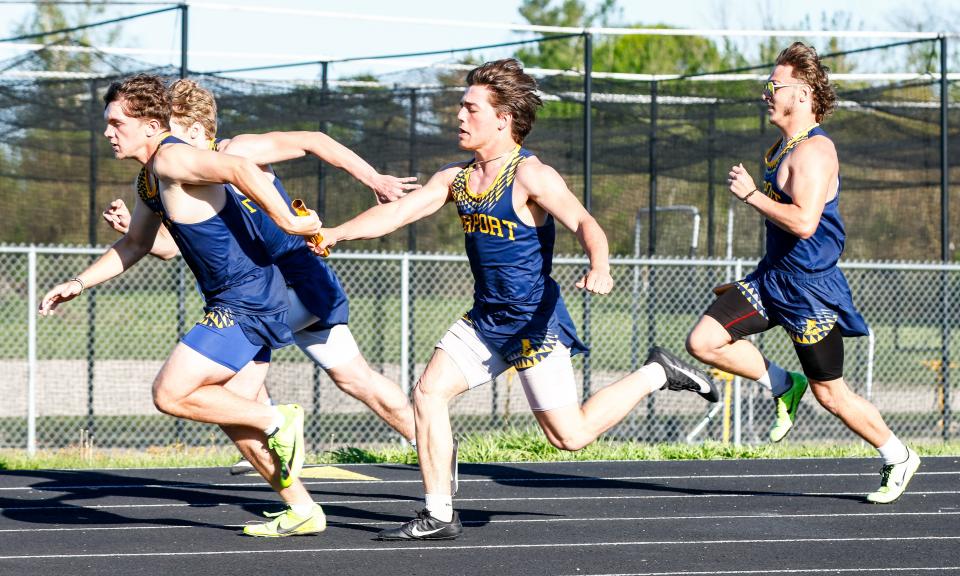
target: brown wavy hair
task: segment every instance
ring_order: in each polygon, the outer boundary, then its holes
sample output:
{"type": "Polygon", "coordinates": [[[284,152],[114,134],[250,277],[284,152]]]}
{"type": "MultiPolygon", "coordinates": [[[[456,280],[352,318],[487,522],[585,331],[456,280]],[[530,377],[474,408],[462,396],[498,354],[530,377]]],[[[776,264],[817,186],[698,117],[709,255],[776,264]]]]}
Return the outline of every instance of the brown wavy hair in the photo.
{"type": "Polygon", "coordinates": [[[112,82],[104,96],[104,104],[108,105],[115,101],[121,101],[124,113],[132,118],[158,120],[164,128],[169,128],[169,121],[171,114],[171,109],[166,86],[162,78],[156,75],[146,74],[139,74],[117,82],[112,82]]]}
{"type": "Polygon", "coordinates": [[[490,91],[490,102],[500,115],[510,115],[512,119],[512,138],[520,145],[532,129],[538,108],[543,105],[540,97],[536,80],[524,72],[521,63],[512,57],[486,63],[470,71],[466,79],[468,86],[483,85],[490,91]]]}
{"type": "Polygon", "coordinates": [[[188,127],[195,122],[199,122],[205,130],[208,138],[214,138],[217,131],[217,107],[214,95],[207,89],[199,85],[196,81],[187,79],[179,79],[170,86],[169,91],[172,119],[188,127]]]}
{"type": "Polygon", "coordinates": [[[820,122],[832,113],[836,106],[837,94],[828,77],[829,68],[822,63],[814,47],[805,45],[801,42],[795,42],[778,54],[776,65],[787,65],[793,68],[792,76],[811,87],[813,94],[813,110],[817,122],[820,122]]]}

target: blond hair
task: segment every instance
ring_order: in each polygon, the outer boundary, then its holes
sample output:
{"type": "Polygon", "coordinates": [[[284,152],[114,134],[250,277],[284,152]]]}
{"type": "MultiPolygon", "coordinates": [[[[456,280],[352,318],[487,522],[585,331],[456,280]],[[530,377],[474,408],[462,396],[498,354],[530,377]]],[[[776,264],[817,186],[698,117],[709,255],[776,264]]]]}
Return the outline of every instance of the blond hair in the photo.
{"type": "Polygon", "coordinates": [[[199,122],[205,130],[208,138],[215,138],[217,130],[217,108],[214,95],[195,81],[187,79],[178,79],[168,89],[171,109],[171,120],[189,128],[193,123],[199,122]]]}

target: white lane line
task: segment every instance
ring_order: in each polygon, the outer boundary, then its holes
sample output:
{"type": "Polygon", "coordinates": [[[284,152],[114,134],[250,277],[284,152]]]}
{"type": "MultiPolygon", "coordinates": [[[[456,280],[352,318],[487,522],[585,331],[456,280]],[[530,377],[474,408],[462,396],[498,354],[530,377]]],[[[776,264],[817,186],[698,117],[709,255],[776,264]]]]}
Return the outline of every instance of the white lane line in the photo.
{"type": "MultiPolygon", "coordinates": [[[[460,483],[527,483],[570,482],[606,482],[678,480],[697,480],[802,478],[852,478],[877,476],[877,471],[858,473],[814,473],[778,474],[714,475],[654,476],[617,476],[603,477],[591,476],[519,477],[461,478],[460,483]]],[[[137,484],[97,484],[32,486],[0,487],[0,491],[47,491],[121,489],[163,489],[264,487],[265,483],[258,478],[256,481],[225,483],[206,483],[192,482],[164,484],[151,483],[137,484]]],[[[420,478],[405,480],[318,480],[302,479],[304,485],[312,486],[360,484],[364,485],[379,484],[421,484],[420,478]]],[[[960,471],[948,471],[917,472],[914,476],[960,476],[960,471]]]]}
{"type": "MultiPolygon", "coordinates": [[[[771,491],[757,494],[667,494],[645,495],[544,497],[504,497],[482,498],[456,498],[458,504],[469,503],[503,502],[518,501],[524,502],[533,501],[578,501],[589,500],[596,501],[619,500],[654,500],[720,498],[800,497],[834,497],[845,496],[864,497],[864,492],[801,492],[771,491]]],[[[256,505],[281,506],[281,502],[269,501],[252,501],[243,503],[229,502],[169,503],[143,504],[87,505],[88,504],[40,506],[13,506],[0,508],[0,512],[20,510],[78,510],[149,508],[169,508],[190,507],[207,508],[221,506],[256,505]]],[[[393,503],[418,503],[423,501],[419,498],[400,498],[398,499],[378,499],[319,501],[320,505],[329,506],[393,503]]],[[[901,498],[920,496],[945,495],[959,495],[960,491],[908,491],[901,498]]]]}
{"type": "MultiPolygon", "coordinates": [[[[461,523],[470,526],[481,526],[489,524],[512,524],[599,522],[633,522],[703,520],[716,520],[767,519],[776,521],[831,518],[848,519],[902,517],[953,516],[960,515],[960,511],[955,512],[904,512],[846,513],[780,514],[773,513],[733,515],[636,516],[632,517],[576,517],[554,518],[512,518],[500,520],[491,520],[477,521],[465,520],[461,523]]],[[[69,532],[82,532],[94,530],[127,530],[201,528],[209,527],[193,524],[181,525],[96,527],[77,526],[58,528],[26,528],[0,529],[0,533],[69,532]]],[[[342,522],[328,520],[328,526],[352,527],[363,526],[383,526],[396,525],[396,521],[342,522]]],[[[242,527],[243,525],[227,524],[223,527],[242,527]]]]}
{"type": "Polygon", "coordinates": [[[97,531],[120,530],[157,530],[174,529],[195,528],[198,526],[187,524],[182,525],[143,526],[92,527],[47,528],[8,529],[0,529],[0,533],[20,533],[25,532],[29,533],[50,532],[78,532],[97,531]]]}
{"type": "MultiPolygon", "coordinates": [[[[739,539],[656,541],[547,543],[488,545],[475,544],[459,545],[417,545],[412,543],[400,546],[387,545],[383,546],[347,548],[343,547],[296,549],[285,549],[200,551],[170,551],[160,552],[27,555],[0,556],[0,560],[106,558],[138,558],[143,557],[251,555],[268,554],[272,555],[359,552],[411,552],[418,553],[435,550],[439,551],[521,549],[585,548],[605,547],[680,546],[687,548],[698,545],[755,545],[759,544],[782,545],[784,540],[778,538],[773,539],[739,539]]],[[[881,537],[819,538],[791,538],[791,546],[798,543],[811,544],[833,544],[855,542],[878,543],[918,541],[960,541],[960,535],[952,536],[881,537]]]]}
{"type": "Polygon", "coordinates": [[[749,574],[802,574],[853,573],[857,574],[866,573],[927,572],[960,571],[960,567],[956,566],[948,567],[909,567],[893,568],[889,567],[871,568],[829,568],[825,567],[810,569],[773,569],[751,570],[719,571],[684,571],[619,573],[589,574],[579,573],[569,576],[718,576],[734,574],[744,575],[749,574]]]}

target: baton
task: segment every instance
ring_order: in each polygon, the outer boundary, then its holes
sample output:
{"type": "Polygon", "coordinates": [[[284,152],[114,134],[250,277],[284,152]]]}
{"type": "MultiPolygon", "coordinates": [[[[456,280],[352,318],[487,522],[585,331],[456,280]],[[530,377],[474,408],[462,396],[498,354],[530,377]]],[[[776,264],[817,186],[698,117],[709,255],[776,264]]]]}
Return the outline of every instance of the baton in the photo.
{"type": "MultiPolygon", "coordinates": [[[[298,198],[291,201],[291,206],[297,216],[309,216],[309,212],[303,200],[298,198]]],[[[318,245],[323,241],[323,236],[319,233],[310,237],[310,241],[318,245]]],[[[330,252],[329,248],[324,248],[321,256],[325,258],[329,256],[330,252]]]]}

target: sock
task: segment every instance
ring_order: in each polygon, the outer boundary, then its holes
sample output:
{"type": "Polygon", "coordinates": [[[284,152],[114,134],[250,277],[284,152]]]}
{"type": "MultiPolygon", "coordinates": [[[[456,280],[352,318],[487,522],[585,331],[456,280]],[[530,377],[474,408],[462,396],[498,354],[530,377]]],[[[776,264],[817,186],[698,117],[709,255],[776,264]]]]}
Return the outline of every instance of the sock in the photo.
{"type": "Polygon", "coordinates": [[[288,503],[289,507],[292,509],[295,514],[301,517],[307,517],[311,515],[315,504],[311,501],[300,503],[288,503]]]}
{"type": "Polygon", "coordinates": [[[792,380],[788,372],[774,362],[769,361],[767,371],[756,381],[771,391],[774,397],[780,397],[792,388],[792,380]]]}
{"type": "Polygon", "coordinates": [[[890,438],[881,446],[877,448],[880,455],[886,465],[903,463],[908,459],[909,454],[905,445],[891,432],[890,438]]]}
{"type": "Polygon", "coordinates": [[[426,510],[435,518],[444,522],[451,522],[453,514],[452,500],[452,496],[448,495],[443,495],[425,494],[426,510]]]}
{"type": "Polygon", "coordinates": [[[662,366],[655,362],[650,364],[645,365],[635,372],[642,376],[640,386],[645,387],[648,394],[662,388],[667,381],[665,372],[662,366]]]}
{"type": "Polygon", "coordinates": [[[269,437],[278,431],[284,422],[284,417],[276,407],[272,407],[273,419],[271,423],[268,427],[264,429],[265,434],[269,437]]]}

